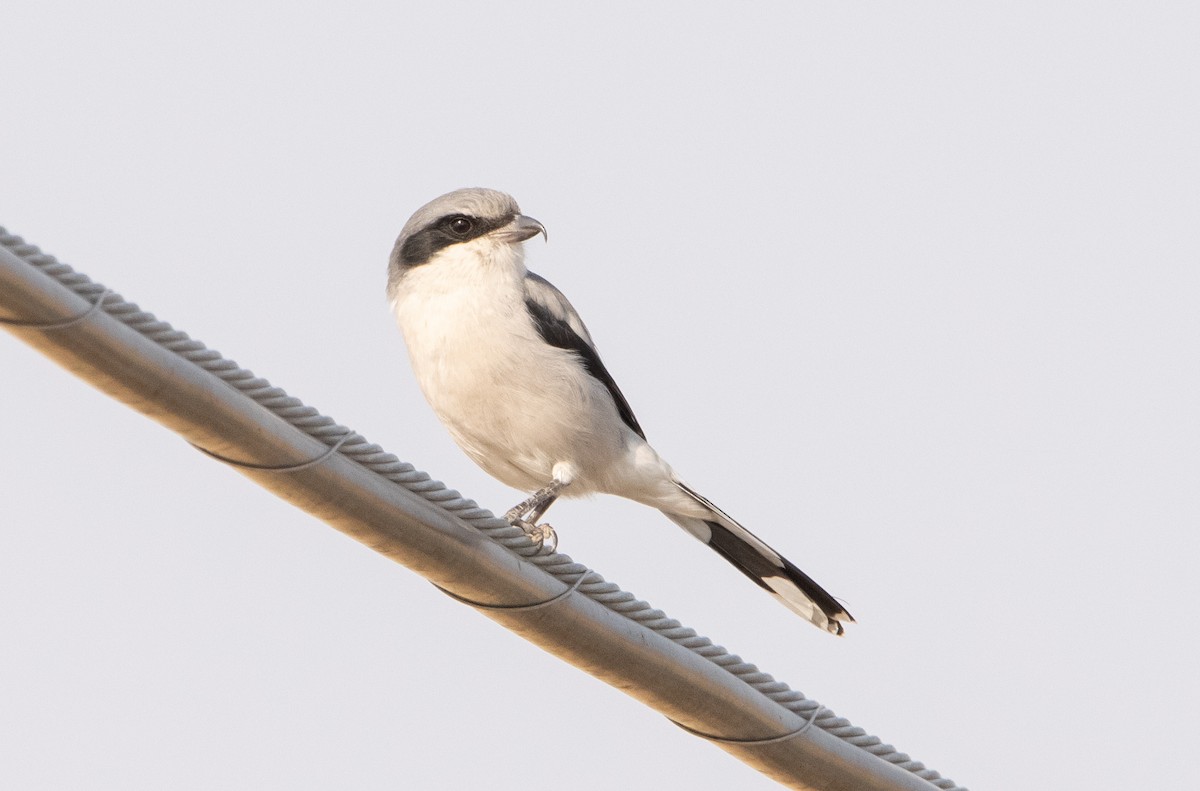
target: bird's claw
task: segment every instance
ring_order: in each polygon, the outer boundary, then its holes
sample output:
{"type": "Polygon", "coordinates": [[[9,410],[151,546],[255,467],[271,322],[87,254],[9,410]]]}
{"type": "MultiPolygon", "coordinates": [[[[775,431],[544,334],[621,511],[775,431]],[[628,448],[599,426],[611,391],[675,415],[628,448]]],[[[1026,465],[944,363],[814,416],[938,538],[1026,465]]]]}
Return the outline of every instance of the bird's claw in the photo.
{"type": "Polygon", "coordinates": [[[531,542],[537,546],[538,554],[551,554],[556,551],[558,543],[557,533],[550,524],[546,523],[535,525],[518,518],[511,518],[507,521],[514,526],[519,528],[524,532],[531,542]]]}

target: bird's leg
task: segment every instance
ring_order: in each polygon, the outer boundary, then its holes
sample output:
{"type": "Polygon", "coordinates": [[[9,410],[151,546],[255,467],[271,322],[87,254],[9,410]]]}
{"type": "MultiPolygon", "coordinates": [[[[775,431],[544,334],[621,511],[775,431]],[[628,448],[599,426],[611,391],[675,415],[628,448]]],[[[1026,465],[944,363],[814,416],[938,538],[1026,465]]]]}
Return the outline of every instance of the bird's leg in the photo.
{"type": "Polygon", "coordinates": [[[527,521],[531,523],[536,523],[553,504],[556,500],[558,495],[556,494],[547,499],[531,511],[527,516],[527,521]]]}
{"type": "Polygon", "coordinates": [[[528,498],[510,509],[505,515],[505,519],[511,523],[515,521],[522,521],[523,516],[529,515],[529,521],[535,521],[543,515],[557,498],[560,492],[567,485],[561,481],[556,480],[547,486],[535,492],[528,498]]]}
{"type": "Polygon", "coordinates": [[[549,485],[539,490],[507,512],[505,518],[510,524],[520,528],[529,536],[530,540],[538,544],[539,552],[545,548],[548,541],[550,546],[547,552],[553,552],[557,546],[557,534],[549,524],[536,525],[537,520],[541,518],[558,497],[560,492],[567,484],[556,479],[549,485]]]}

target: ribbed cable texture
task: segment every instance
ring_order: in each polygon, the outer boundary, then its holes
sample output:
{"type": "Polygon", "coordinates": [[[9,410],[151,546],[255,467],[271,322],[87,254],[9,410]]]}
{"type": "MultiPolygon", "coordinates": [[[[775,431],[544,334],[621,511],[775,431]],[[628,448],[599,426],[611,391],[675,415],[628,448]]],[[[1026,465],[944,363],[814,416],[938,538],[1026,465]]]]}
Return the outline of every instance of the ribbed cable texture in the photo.
{"type": "Polygon", "coordinates": [[[298,428],[330,446],[342,440],[340,452],[370,470],[443,507],[495,541],[570,585],[586,574],[579,591],[613,611],[710,660],[777,703],[808,721],[816,711],[814,725],[884,760],[909,771],[939,788],[954,791],[967,790],[817,703],[663,613],[564,554],[538,555],[525,533],[421,471],[278,388],[139,307],[0,227],[0,245],[92,303],[108,290],[102,309],[139,333],[216,376],[298,428]]]}

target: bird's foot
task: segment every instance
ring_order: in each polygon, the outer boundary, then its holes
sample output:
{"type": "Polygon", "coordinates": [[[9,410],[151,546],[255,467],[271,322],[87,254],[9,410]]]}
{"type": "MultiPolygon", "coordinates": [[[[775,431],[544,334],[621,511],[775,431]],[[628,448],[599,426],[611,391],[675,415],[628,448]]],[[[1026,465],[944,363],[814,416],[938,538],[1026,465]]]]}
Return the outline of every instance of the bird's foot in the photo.
{"type": "Polygon", "coordinates": [[[505,513],[504,518],[510,525],[519,526],[526,523],[523,517],[528,513],[527,502],[522,502],[509,510],[505,513]]]}
{"type": "Polygon", "coordinates": [[[552,526],[545,523],[539,525],[537,523],[557,498],[561,489],[568,485],[565,481],[555,480],[506,512],[505,519],[509,524],[520,528],[538,548],[538,554],[551,554],[557,549],[558,541],[557,535],[552,526]]]}
{"type": "Polygon", "coordinates": [[[557,533],[550,524],[546,523],[535,525],[517,517],[508,519],[510,524],[521,529],[533,544],[537,546],[538,554],[551,554],[556,551],[558,543],[557,533]]]}

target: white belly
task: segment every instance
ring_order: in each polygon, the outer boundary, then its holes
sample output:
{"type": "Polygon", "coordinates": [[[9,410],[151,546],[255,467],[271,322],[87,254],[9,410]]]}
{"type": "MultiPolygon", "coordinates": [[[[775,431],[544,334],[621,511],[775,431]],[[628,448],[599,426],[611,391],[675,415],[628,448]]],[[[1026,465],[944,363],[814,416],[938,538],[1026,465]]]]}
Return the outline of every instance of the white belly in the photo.
{"type": "Polygon", "coordinates": [[[606,389],[589,376],[579,376],[582,365],[575,353],[546,345],[527,314],[519,277],[508,271],[451,272],[454,262],[444,261],[411,271],[393,295],[393,308],[407,344],[414,373],[426,398],[460,447],[488,473],[512,487],[529,491],[548,485],[557,474],[571,478],[568,496],[609,489],[605,483],[627,451],[629,431],[621,421],[606,389]]]}

